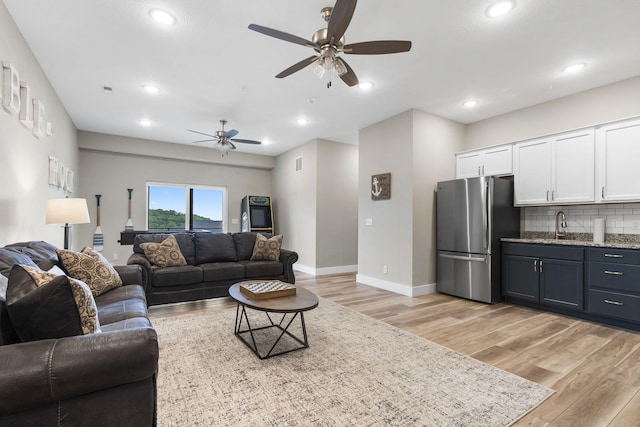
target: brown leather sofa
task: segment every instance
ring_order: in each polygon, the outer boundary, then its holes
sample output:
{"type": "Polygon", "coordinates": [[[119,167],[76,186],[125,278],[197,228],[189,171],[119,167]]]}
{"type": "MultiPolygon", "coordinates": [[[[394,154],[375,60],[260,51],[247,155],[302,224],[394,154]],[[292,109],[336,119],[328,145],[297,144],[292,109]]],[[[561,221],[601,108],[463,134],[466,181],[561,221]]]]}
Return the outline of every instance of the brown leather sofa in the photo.
{"type": "Polygon", "coordinates": [[[111,290],[95,298],[101,333],[21,342],[12,326],[5,302],[9,274],[14,264],[34,263],[44,271],[59,263],[54,246],[41,240],[7,245],[0,250],[0,426],[156,426],[156,378],[158,366],[158,346],[157,335],[148,318],[145,294],[141,284],[143,271],[137,266],[115,266],[124,285],[111,290]]]}
{"type": "Polygon", "coordinates": [[[295,283],[293,264],[299,259],[296,252],[280,248],[280,258],[274,261],[251,260],[257,233],[253,232],[223,233],[171,233],[176,239],[187,264],[183,266],[158,268],[149,261],[139,244],[149,242],[160,243],[170,235],[163,233],[137,234],[134,239],[133,253],[128,259],[127,264],[137,264],[143,268],[143,280],[149,305],[177,302],[227,296],[229,287],[237,282],[245,280],[278,280],[289,283],[295,283]]]}

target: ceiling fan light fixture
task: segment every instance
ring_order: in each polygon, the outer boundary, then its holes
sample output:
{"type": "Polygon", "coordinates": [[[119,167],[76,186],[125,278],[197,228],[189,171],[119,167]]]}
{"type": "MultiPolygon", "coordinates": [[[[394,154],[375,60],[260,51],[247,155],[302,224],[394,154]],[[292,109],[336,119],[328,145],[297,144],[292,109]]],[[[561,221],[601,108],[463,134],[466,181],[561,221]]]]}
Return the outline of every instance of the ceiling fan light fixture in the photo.
{"type": "Polygon", "coordinates": [[[320,59],[313,70],[314,75],[321,79],[324,75],[325,71],[325,67],[321,64],[320,59]]]}
{"type": "Polygon", "coordinates": [[[340,76],[342,76],[347,73],[347,69],[344,66],[341,61],[337,60],[336,60],[334,64],[334,69],[336,73],[340,76]]]}

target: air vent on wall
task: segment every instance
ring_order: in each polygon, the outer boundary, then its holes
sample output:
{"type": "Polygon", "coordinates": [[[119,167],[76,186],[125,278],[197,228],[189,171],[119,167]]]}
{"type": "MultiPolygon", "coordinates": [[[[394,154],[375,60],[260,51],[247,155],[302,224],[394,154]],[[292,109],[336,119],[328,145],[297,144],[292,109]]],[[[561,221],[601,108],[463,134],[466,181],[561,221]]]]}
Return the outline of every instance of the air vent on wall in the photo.
{"type": "Polygon", "coordinates": [[[302,157],[297,157],[295,160],[295,168],[296,172],[298,172],[302,170],[302,157]]]}

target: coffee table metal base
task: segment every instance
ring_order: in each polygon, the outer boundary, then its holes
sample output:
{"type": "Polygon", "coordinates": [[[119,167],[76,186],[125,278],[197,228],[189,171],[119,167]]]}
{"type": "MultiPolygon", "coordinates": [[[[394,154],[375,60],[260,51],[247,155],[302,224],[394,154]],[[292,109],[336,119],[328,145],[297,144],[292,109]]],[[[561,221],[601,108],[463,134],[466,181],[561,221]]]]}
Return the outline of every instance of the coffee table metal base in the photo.
{"type": "Polygon", "coordinates": [[[282,316],[278,322],[274,322],[271,316],[277,314],[274,312],[264,312],[268,319],[270,324],[266,326],[253,328],[246,312],[247,306],[238,303],[237,307],[235,325],[235,335],[261,359],[265,359],[309,347],[303,311],[298,311],[291,313],[280,313],[282,316]],[[260,353],[254,333],[258,331],[273,328],[279,330],[279,334],[268,351],[264,355],[260,353]],[[285,335],[296,341],[300,346],[276,352],[274,352],[278,344],[285,335]],[[299,318],[303,337],[302,339],[290,332],[289,328],[293,323],[296,318],[299,318]],[[287,314],[294,314],[288,320],[287,314]]]}

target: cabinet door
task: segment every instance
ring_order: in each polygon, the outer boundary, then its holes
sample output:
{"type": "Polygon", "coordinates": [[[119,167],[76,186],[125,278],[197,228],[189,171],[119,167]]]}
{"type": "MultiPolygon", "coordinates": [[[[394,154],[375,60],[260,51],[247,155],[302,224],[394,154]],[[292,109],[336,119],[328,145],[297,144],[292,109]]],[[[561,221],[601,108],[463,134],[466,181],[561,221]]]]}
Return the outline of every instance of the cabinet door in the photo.
{"type": "Polygon", "coordinates": [[[551,202],[556,203],[570,203],[591,202],[595,201],[595,139],[593,129],[587,129],[582,131],[569,133],[556,137],[553,142],[552,155],[552,189],[551,202]]]}
{"type": "Polygon", "coordinates": [[[540,301],[546,304],[551,305],[578,310],[582,310],[584,306],[583,275],[583,262],[552,259],[541,259],[539,267],[540,277],[540,301]]]}
{"type": "Polygon", "coordinates": [[[503,269],[503,292],[504,296],[534,301],[539,301],[538,267],[539,263],[539,259],[535,257],[522,256],[518,255],[505,255],[503,269]]]}
{"type": "Polygon", "coordinates": [[[488,149],[484,151],[482,169],[483,174],[486,176],[511,175],[513,171],[512,164],[512,146],[510,145],[488,149]]]}
{"type": "Polygon", "coordinates": [[[476,177],[480,176],[481,172],[481,152],[471,152],[469,153],[463,153],[456,155],[456,178],[467,178],[476,177]]]}
{"type": "Polygon", "coordinates": [[[537,205],[549,203],[551,189],[550,140],[546,139],[535,140],[519,143],[514,146],[513,164],[514,174],[514,201],[515,205],[537,205]]]}
{"type": "Polygon", "coordinates": [[[597,131],[598,173],[598,186],[597,190],[598,200],[603,202],[616,201],[640,201],[640,169],[637,162],[640,157],[640,120],[635,120],[604,126],[597,131]]]}

